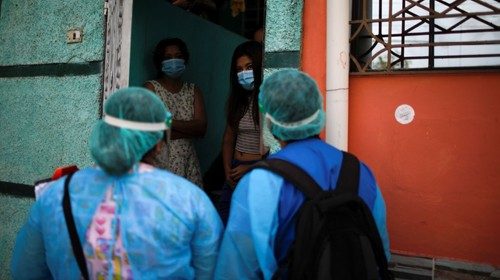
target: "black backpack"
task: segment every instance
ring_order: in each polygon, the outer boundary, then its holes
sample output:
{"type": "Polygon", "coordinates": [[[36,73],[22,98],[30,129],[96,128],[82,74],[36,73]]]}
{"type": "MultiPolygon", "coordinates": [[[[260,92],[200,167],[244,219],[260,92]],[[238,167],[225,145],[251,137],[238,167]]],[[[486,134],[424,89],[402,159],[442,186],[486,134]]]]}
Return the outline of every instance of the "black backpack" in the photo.
{"type": "Polygon", "coordinates": [[[284,262],[280,264],[278,269],[273,278],[278,280],[287,274],[289,279],[392,279],[380,236],[370,210],[358,194],[359,182],[359,160],[353,155],[343,151],[343,160],[336,188],[332,191],[323,191],[313,179],[303,170],[290,162],[278,159],[269,159],[257,163],[254,168],[261,168],[269,170],[281,176],[288,181],[304,194],[306,199],[296,215],[296,225],[295,240],[288,252],[284,262]]]}

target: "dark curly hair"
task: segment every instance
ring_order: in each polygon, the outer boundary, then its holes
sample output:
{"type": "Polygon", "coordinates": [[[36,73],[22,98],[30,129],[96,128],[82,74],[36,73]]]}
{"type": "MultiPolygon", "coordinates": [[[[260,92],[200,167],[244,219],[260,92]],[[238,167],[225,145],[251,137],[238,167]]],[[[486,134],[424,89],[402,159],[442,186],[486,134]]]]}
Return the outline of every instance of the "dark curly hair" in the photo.
{"type": "Polygon", "coordinates": [[[249,106],[252,106],[254,123],[259,125],[259,119],[258,98],[259,88],[262,82],[262,45],[255,41],[248,41],[237,46],[233,53],[230,71],[230,94],[228,100],[226,109],[227,113],[227,122],[233,129],[238,127],[239,123],[249,106]],[[239,84],[237,74],[237,60],[243,56],[247,56],[251,59],[254,77],[254,88],[250,93],[247,91],[239,84]],[[249,104],[248,94],[253,95],[253,103],[249,104]]]}
{"type": "Polygon", "coordinates": [[[165,49],[169,46],[177,46],[182,54],[186,64],[188,63],[189,59],[189,54],[186,43],[182,40],[178,38],[168,38],[161,40],[156,46],[153,55],[153,62],[158,74],[158,77],[161,77],[162,73],[162,62],[164,59],[164,53],[165,49]]]}

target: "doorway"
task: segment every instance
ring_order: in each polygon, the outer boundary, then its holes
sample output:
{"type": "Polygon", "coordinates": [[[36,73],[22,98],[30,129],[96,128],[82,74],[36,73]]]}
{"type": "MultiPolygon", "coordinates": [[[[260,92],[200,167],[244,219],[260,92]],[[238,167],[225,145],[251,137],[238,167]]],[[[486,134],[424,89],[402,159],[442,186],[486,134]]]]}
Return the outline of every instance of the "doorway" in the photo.
{"type": "Polygon", "coordinates": [[[171,4],[167,1],[121,1],[112,0],[109,4],[109,9],[107,22],[106,55],[104,86],[104,101],[111,92],[122,87],[131,86],[143,86],[146,81],[156,78],[156,71],[153,64],[152,56],[155,45],[162,39],[170,37],[177,37],[186,42],[190,55],[190,59],[183,77],[184,81],[194,83],[202,90],[207,118],[207,130],[204,138],[195,140],[195,146],[199,157],[202,174],[206,172],[220,153],[223,133],[225,126],[225,106],[229,91],[229,72],[232,53],[237,45],[249,39],[251,29],[262,24],[264,7],[263,3],[247,11],[260,19],[249,20],[233,18],[219,17],[218,23],[226,26],[222,26],[171,4]],[[241,34],[233,32],[239,30],[241,34]]]}

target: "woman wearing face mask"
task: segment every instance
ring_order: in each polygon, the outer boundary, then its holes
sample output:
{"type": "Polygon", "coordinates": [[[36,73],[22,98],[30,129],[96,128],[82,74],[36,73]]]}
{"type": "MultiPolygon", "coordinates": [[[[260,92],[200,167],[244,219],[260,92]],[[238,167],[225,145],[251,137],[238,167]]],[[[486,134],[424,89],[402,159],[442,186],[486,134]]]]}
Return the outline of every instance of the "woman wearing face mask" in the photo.
{"type": "Polygon", "coordinates": [[[219,212],[224,223],[228,220],[230,202],[233,190],[242,175],[254,164],[265,157],[265,152],[261,144],[259,115],[258,104],[258,94],[260,85],[262,81],[262,45],[254,41],[249,41],[239,45],[233,53],[230,72],[230,94],[227,103],[227,122],[223,138],[222,150],[222,154],[226,183],[223,188],[223,192],[218,206],[219,212]]]}
{"type": "Polygon", "coordinates": [[[153,61],[159,76],[156,80],[147,81],[145,87],[153,91],[161,98],[173,115],[173,119],[170,137],[171,141],[167,141],[167,147],[162,150],[152,161],[155,166],[169,170],[176,174],[186,178],[197,185],[202,187],[202,178],[198,158],[192,142],[192,138],[199,138],[204,136],[207,124],[202,94],[199,88],[191,83],[184,82],[181,77],[189,60],[189,55],[186,44],[180,39],[176,38],[168,38],[159,42],[155,48],[153,61]]]}

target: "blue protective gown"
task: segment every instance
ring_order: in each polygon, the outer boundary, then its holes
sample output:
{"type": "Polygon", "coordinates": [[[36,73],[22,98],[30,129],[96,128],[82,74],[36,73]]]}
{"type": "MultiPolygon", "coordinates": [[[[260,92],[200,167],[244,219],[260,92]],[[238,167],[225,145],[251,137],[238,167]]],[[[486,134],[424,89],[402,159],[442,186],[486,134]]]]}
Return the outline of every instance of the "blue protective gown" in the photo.
{"type": "MultiPolygon", "coordinates": [[[[86,231],[97,208],[103,198],[108,187],[112,187],[113,197],[117,205],[123,245],[128,255],[133,277],[137,279],[212,279],[223,229],[219,216],[208,198],[202,190],[187,180],[171,173],[141,164],[125,175],[117,177],[111,176],[97,168],[85,169],[76,173],[71,180],[70,193],[73,214],[82,246],[86,249],[86,231]]],[[[27,222],[18,234],[11,265],[13,279],[79,279],[80,272],[72,250],[63,212],[62,204],[64,177],[50,184],[33,206],[27,222]]]]}
{"type": "MultiPolygon", "coordinates": [[[[295,215],[304,200],[304,195],[281,177],[263,169],[255,169],[241,179],[237,186],[232,199],[229,221],[223,239],[215,273],[215,279],[271,279],[278,266],[279,261],[284,258],[289,247],[295,236],[295,215]]],[[[314,178],[319,185],[325,190],[334,189],[342,162],[342,152],[317,138],[311,138],[290,143],[279,152],[269,157],[284,159],[298,165],[314,178]]],[[[390,259],[389,242],[386,226],[386,218],[385,203],[373,175],[366,165],[361,162],[360,175],[359,194],[371,210],[381,237],[387,258],[390,259]]]]}

